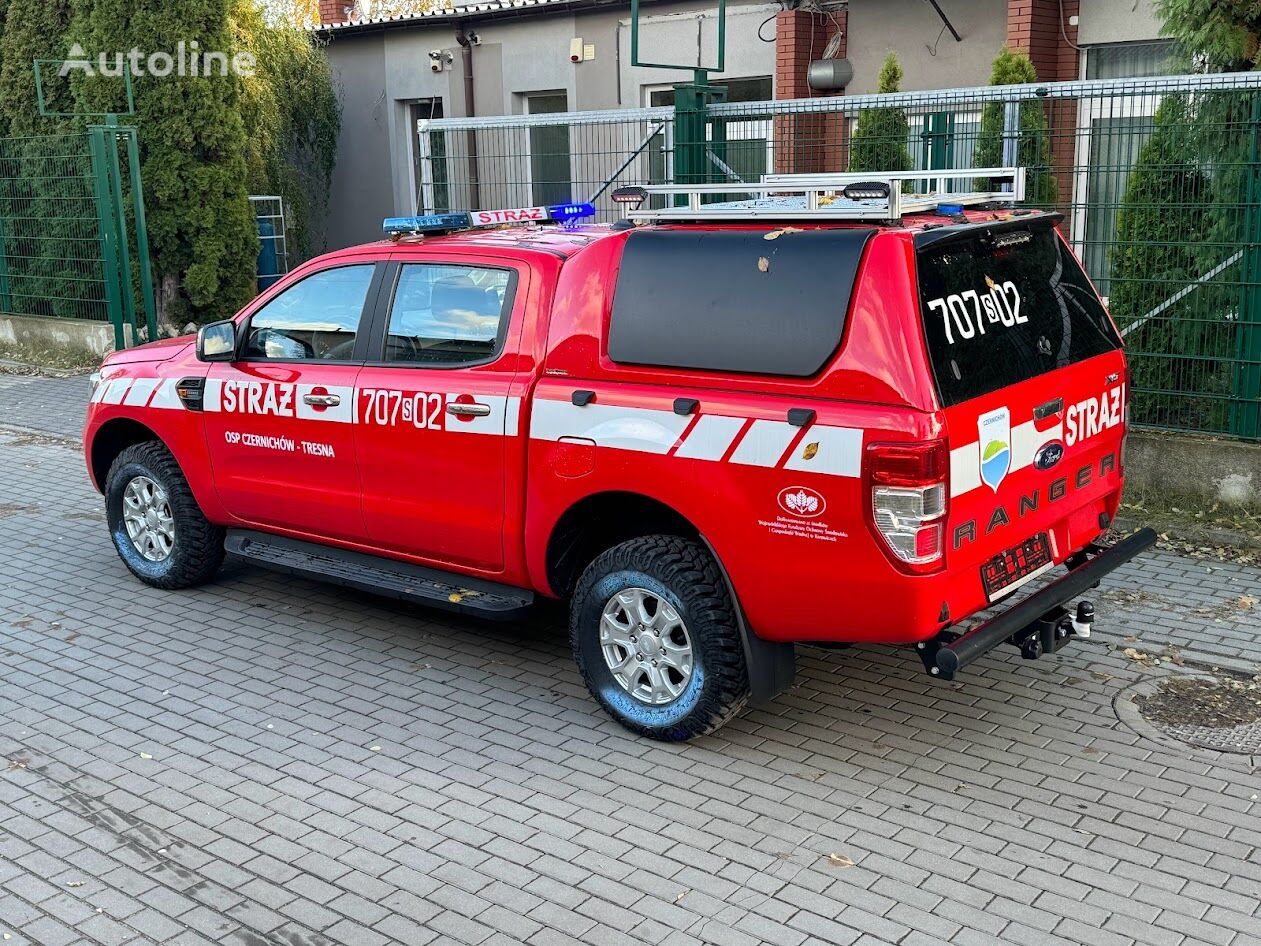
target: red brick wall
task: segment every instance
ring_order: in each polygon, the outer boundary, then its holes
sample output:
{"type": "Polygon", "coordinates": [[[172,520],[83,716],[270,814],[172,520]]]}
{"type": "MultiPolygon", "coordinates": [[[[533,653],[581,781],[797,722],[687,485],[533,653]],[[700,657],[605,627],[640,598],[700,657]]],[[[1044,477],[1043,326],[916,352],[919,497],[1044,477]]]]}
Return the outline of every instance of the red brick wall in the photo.
{"type": "MultiPolygon", "coordinates": [[[[781,11],[776,17],[776,61],[775,94],[777,99],[825,97],[842,93],[813,92],[808,85],[807,76],[810,61],[821,58],[830,38],[839,31],[843,37],[836,57],[844,58],[847,50],[847,13],[843,10],[835,12],[830,16],[798,9],[781,11]]],[[[799,173],[844,170],[846,145],[845,138],[846,123],[840,115],[822,114],[782,116],[774,118],[775,153],[775,171],[781,173],[799,173]]]]}
{"type": "Polygon", "coordinates": [[[321,23],[325,24],[346,22],[349,18],[347,8],[353,6],[353,0],[319,0],[319,18],[321,23]]]}
{"type": "MultiPolygon", "coordinates": [[[[1073,81],[1079,77],[1079,52],[1076,47],[1078,28],[1069,24],[1069,19],[1080,12],[1080,0],[1062,0],[1062,20],[1059,0],[1009,0],[1007,38],[1009,48],[1027,53],[1035,66],[1040,81],[1073,81]]],[[[1073,180],[1072,168],[1075,162],[1077,107],[1073,101],[1057,100],[1049,104],[1049,128],[1052,162],[1055,168],[1058,187],[1058,203],[1066,208],[1071,202],[1073,180]]]]}
{"type": "Polygon", "coordinates": [[[1079,13],[1080,0],[1063,0],[1063,29],[1060,18],[1061,5],[1057,0],[1008,0],[1007,44],[1009,48],[1027,53],[1033,62],[1040,80],[1053,81],[1077,79],[1078,75],[1078,51],[1069,43],[1076,44],[1077,27],[1068,25],[1069,18],[1079,13]]]}

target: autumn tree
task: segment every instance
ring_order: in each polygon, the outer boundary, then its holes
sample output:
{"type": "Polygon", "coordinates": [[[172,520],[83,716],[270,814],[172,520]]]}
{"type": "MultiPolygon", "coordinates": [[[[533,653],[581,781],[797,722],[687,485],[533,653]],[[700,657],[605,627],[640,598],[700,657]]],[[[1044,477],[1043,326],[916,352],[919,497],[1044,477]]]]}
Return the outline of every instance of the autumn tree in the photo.
{"type": "MultiPolygon", "coordinates": [[[[258,248],[256,225],[247,196],[247,141],[237,78],[217,68],[209,75],[138,75],[134,77],[135,115],[130,119],[138,128],[158,316],[164,324],[179,326],[190,320],[204,321],[232,314],[253,296],[258,248]]],[[[233,52],[234,39],[229,18],[234,0],[72,0],[74,15],[70,37],[90,56],[135,48],[149,52],[172,49],[176,37],[205,51],[233,52]]],[[[97,112],[120,110],[120,79],[104,75],[78,75],[74,94],[82,111],[97,112]]]]}

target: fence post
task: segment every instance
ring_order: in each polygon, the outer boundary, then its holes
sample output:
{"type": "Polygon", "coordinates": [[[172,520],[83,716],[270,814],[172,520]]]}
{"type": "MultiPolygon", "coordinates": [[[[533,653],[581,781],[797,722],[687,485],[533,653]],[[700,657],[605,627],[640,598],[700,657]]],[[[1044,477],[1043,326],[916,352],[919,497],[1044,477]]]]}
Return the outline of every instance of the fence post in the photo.
{"type": "Polygon", "coordinates": [[[1253,439],[1261,437],[1261,96],[1254,96],[1251,105],[1250,129],[1251,141],[1246,169],[1246,206],[1244,218],[1242,277],[1242,292],[1238,323],[1237,362],[1233,387],[1229,429],[1232,434],[1253,439]]]}
{"type": "MultiPolygon", "coordinates": [[[[1009,100],[1004,105],[1002,143],[1002,166],[1011,167],[1019,165],[1020,114],[1021,102],[1014,100],[1009,100]]],[[[1011,189],[1012,185],[1004,184],[1002,190],[1007,191],[1011,189]]]]}
{"type": "Polygon", "coordinates": [[[0,216],[0,312],[9,313],[12,309],[12,303],[7,264],[6,228],[4,218],[0,216]]]}
{"type": "MultiPolygon", "coordinates": [[[[708,125],[708,105],[725,97],[724,90],[709,84],[706,70],[696,69],[692,83],[675,84],[675,119],[674,184],[699,184],[718,179],[711,166],[709,156],[708,125]]],[[[716,155],[725,161],[726,121],[715,122],[714,139],[722,153],[716,155]]],[[[687,199],[680,195],[680,204],[687,199]]]]}
{"type": "Polygon", "coordinates": [[[93,188],[102,253],[103,281],[109,318],[114,327],[115,349],[120,351],[126,347],[121,291],[124,285],[119,269],[117,247],[119,230],[115,216],[107,150],[107,128],[94,125],[87,128],[93,176],[93,188]]]}
{"type": "Polygon", "coordinates": [[[120,295],[126,322],[132,326],[133,342],[137,341],[139,327],[136,320],[135,302],[132,286],[129,240],[127,236],[125,206],[123,197],[118,149],[119,129],[110,116],[103,135],[107,146],[106,161],[106,171],[109,181],[109,189],[112,200],[112,215],[118,233],[117,250],[120,295]]]}
{"type": "Polygon", "coordinates": [[[133,214],[140,283],[147,330],[147,341],[154,341],[157,337],[156,312],[149,245],[139,158],[137,132],[133,127],[119,133],[126,136],[128,160],[133,206],[133,214]]]}

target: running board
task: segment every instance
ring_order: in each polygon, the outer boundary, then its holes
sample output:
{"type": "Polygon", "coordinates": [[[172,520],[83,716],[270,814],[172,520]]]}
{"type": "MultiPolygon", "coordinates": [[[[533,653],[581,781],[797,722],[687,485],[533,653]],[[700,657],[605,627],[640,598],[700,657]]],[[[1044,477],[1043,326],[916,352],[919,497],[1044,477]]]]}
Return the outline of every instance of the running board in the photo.
{"type": "Polygon", "coordinates": [[[429,606],[500,621],[514,620],[525,616],[534,602],[533,592],[511,586],[463,576],[395,560],[249,530],[228,530],[225,542],[225,550],[263,567],[429,606]]]}

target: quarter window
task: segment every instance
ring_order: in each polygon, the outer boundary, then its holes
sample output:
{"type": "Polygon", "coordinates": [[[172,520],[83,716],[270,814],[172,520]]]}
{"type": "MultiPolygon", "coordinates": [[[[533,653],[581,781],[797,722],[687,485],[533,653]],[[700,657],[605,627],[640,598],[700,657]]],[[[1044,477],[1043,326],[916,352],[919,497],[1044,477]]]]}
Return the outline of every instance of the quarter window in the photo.
{"type": "Polygon", "coordinates": [[[343,361],[352,359],[359,325],[375,265],[363,264],[340,267],[315,273],[280,293],[256,312],[250,320],[244,357],[248,359],[343,361]]]}
{"type": "Polygon", "coordinates": [[[497,354],[506,324],[505,313],[511,310],[515,274],[512,270],[441,264],[403,264],[401,268],[390,316],[385,355],[385,361],[436,364],[467,364],[487,361],[497,354]]]}

